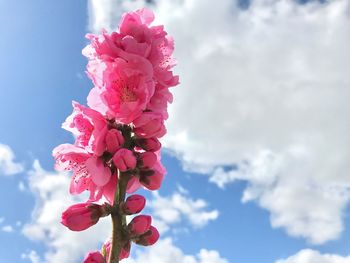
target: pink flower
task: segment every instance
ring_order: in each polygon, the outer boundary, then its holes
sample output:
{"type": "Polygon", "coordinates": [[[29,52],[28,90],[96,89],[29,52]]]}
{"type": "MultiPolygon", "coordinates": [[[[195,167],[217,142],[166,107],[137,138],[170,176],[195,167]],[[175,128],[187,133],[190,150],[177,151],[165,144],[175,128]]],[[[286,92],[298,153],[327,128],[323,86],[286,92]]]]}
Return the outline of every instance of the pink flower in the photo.
{"type": "Polygon", "coordinates": [[[134,217],[130,223],[128,224],[128,228],[132,236],[138,236],[143,234],[149,230],[151,225],[152,220],[151,216],[145,215],[140,215],[135,217],[134,217]]]}
{"type": "Polygon", "coordinates": [[[115,193],[118,182],[118,179],[117,174],[113,174],[111,177],[111,178],[107,184],[103,186],[101,190],[102,194],[107,200],[109,204],[113,205],[114,203],[115,193]]]}
{"type": "MultiPolygon", "coordinates": [[[[101,90],[90,92],[88,102],[93,102],[93,105],[89,103],[89,106],[94,108],[96,104],[99,108],[95,110],[101,110],[100,104],[104,104],[107,111],[102,113],[106,114],[110,119],[115,118],[120,122],[126,124],[131,123],[136,118],[145,110],[147,105],[154,93],[154,81],[152,80],[153,72],[151,64],[143,58],[138,56],[133,56],[126,60],[118,58],[111,62],[102,62],[106,65],[102,76],[94,76],[93,79],[101,79],[101,82],[95,82],[95,85],[101,85],[94,88],[101,90]],[[100,99],[101,103],[97,103],[100,99]],[[91,96],[97,96],[94,98],[91,96]]],[[[90,72],[89,75],[94,74],[90,72]]]]}
{"type": "Polygon", "coordinates": [[[115,153],[113,157],[113,161],[115,165],[119,170],[123,172],[130,169],[134,169],[136,166],[136,159],[132,151],[131,151],[127,149],[123,148],[121,149],[120,149],[115,153]]]}
{"type": "Polygon", "coordinates": [[[133,124],[134,122],[135,127],[134,131],[138,137],[144,138],[148,138],[155,137],[159,138],[165,135],[166,133],[166,129],[164,125],[164,119],[163,119],[161,114],[150,112],[144,112],[141,116],[134,120],[133,124]]]}
{"type": "Polygon", "coordinates": [[[83,263],[104,263],[106,262],[103,256],[99,251],[94,251],[96,252],[89,252],[84,259],[83,263]]]}
{"type": "Polygon", "coordinates": [[[112,129],[107,132],[106,137],[105,139],[108,152],[112,153],[113,154],[119,149],[120,149],[122,145],[123,145],[125,140],[120,131],[119,131],[115,129],[112,129]]]}
{"type": "MultiPolygon", "coordinates": [[[[130,255],[131,244],[129,240],[122,248],[119,255],[119,260],[121,260],[129,257],[130,255]]],[[[103,246],[103,248],[106,252],[106,258],[110,258],[109,257],[111,246],[111,240],[108,240],[103,246]]]]}
{"type": "Polygon", "coordinates": [[[122,205],[122,210],[124,214],[129,215],[135,214],[140,212],[145,206],[146,201],[144,197],[140,195],[130,195],[122,205]]]}
{"type": "Polygon", "coordinates": [[[153,65],[155,73],[155,77],[159,83],[169,86],[175,86],[178,82],[178,77],[173,75],[170,69],[177,63],[172,57],[174,46],[173,39],[167,35],[162,26],[158,26],[148,27],[154,21],[154,15],[152,11],[144,8],[133,12],[125,13],[123,16],[119,27],[121,36],[131,36],[133,40],[124,41],[122,48],[128,52],[134,52],[140,50],[138,47],[143,44],[143,48],[140,49],[144,52],[138,52],[139,55],[143,55],[149,59],[153,65]],[[147,48],[144,44],[147,43],[147,48]]]}
{"type": "Polygon", "coordinates": [[[104,166],[103,161],[85,150],[76,146],[69,144],[63,144],[56,147],[53,151],[53,155],[56,161],[55,168],[61,170],[69,170],[73,171],[73,175],[70,186],[70,194],[79,194],[85,190],[90,190],[90,201],[95,201],[100,199],[104,193],[104,188],[108,188],[111,193],[111,187],[108,183],[112,176],[109,167],[104,166]]]}
{"type": "Polygon", "coordinates": [[[157,138],[137,138],[135,141],[136,145],[142,149],[146,151],[150,151],[154,152],[158,151],[161,147],[161,144],[157,138]]]}
{"type": "Polygon", "coordinates": [[[150,101],[147,106],[147,110],[149,110],[153,112],[161,114],[162,118],[166,120],[168,118],[167,105],[168,103],[172,103],[173,99],[173,96],[167,87],[166,87],[159,84],[156,86],[154,95],[151,97],[150,101]]]}
{"type": "Polygon", "coordinates": [[[139,245],[148,246],[155,244],[158,241],[159,237],[159,233],[157,229],[155,227],[151,226],[150,225],[150,229],[147,232],[140,236],[135,240],[135,243],[139,245]]]}
{"type": "Polygon", "coordinates": [[[113,61],[116,57],[125,59],[129,54],[139,56],[149,60],[153,67],[154,77],[157,82],[164,86],[174,86],[178,84],[178,76],[173,76],[171,69],[177,62],[171,57],[174,49],[173,39],[167,35],[162,26],[150,26],[154,19],[154,14],[149,9],[141,9],[134,12],[125,13],[122,18],[119,28],[119,32],[114,32],[109,35],[105,32],[100,36],[90,34],[86,37],[92,42],[83,50],[83,54],[91,60],[113,61]]]}
{"type": "Polygon", "coordinates": [[[104,141],[107,130],[107,122],[103,115],[97,111],[93,110],[73,101],[73,112],[66,120],[62,125],[63,128],[67,130],[72,132],[76,137],[76,141],[75,145],[85,148],[88,152],[94,153],[98,156],[102,155],[105,149],[105,145],[104,141]]]}
{"type": "Polygon", "coordinates": [[[81,231],[86,229],[97,223],[102,214],[102,208],[100,205],[89,203],[81,203],[70,206],[66,211],[62,212],[61,223],[73,231],[81,231]]]}

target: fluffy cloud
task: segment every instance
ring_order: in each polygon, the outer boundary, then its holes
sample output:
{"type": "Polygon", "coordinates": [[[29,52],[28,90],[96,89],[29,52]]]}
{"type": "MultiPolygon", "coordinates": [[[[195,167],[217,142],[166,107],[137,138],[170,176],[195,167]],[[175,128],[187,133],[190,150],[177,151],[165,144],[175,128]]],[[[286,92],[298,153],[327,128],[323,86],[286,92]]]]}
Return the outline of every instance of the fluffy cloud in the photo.
{"type": "Polygon", "coordinates": [[[19,163],[14,162],[15,157],[13,152],[9,146],[2,144],[0,144],[0,176],[1,174],[8,175],[13,175],[19,173],[23,171],[23,166],[19,163]]]}
{"type": "MultiPolygon", "coordinates": [[[[90,250],[95,250],[109,237],[110,231],[110,222],[103,218],[98,224],[83,232],[76,232],[70,231],[64,227],[59,223],[61,214],[69,205],[83,200],[82,198],[72,198],[68,192],[69,181],[70,181],[68,174],[48,172],[42,169],[38,161],[33,164],[33,170],[29,172],[29,190],[35,194],[36,198],[36,206],[32,216],[32,222],[23,226],[23,232],[29,239],[42,242],[47,246],[47,251],[44,257],[46,263],[76,263],[86,253],[90,250]]],[[[30,259],[34,257],[30,253],[26,258],[30,259]]]]}
{"type": "Polygon", "coordinates": [[[143,262],[162,263],[229,263],[226,259],[222,258],[218,252],[214,250],[201,249],[197,255],[187,255],[182,252],[179,248],[175,246],[170,238],[166,238],[168,239],[161,240],[155,245],[149,248],[145,251],[137,253],[136,259],[131,259],[124,261],[127,263],[139,263],[143,262]]]}
{"type": "Polygon", "coordinates": [[[12,233],[14,230],[12,226],[10,225],[6,225],[2,227],[1,228],[1,229],[3,232],[12,233]]]}
{"type": "MultiPolygon", "coordinates": [[[[174,88],[175,101],[170,110],[170,118],[167,124],[168,133],[163,143],[181,159],[185,168],[209,175],[210,181],[222,187],[237,180],[248,181],[248,186],[242,197],[243,202],[254,201],[271,213],[271,223],[273,227],[282,227],[292,236],[303,237],[313,243],[320,244],[339,237],[343,229],[343,212],[349,201],[350,178],[349,174],[350,138],[348,134],[350,126],[349,112],[350,82],[350,51],[348,47],[350,40],[350,2],[346,0],[328,1],[324,3],[315,0],[301,6],[298,1],[280,0],[253,0],[247,10],[241,10],[233,0],[215,1],[215,9],[211,0],[170,1],[158,0],[155,9],[158,21],[165,24],[168,31],[176,40],[177,73],[181,76],[181,86],[174,88]]],[[[110,5],[105,5],[95,0],[90,0],[90,9],[92,30],[103,27],[113,28],[118,14],[114,16],[110,5]]],[[[118,7],[114,5],[113,10],[125,10],[141,6],[144,1],[123,1],[118,7]]]]}
{"type": "Polygon", "coordinates": [[[282,259],[275,262],[278,263],[349,263],[350,261],[350,256],[346,257],[338,256],[339,255],[326,254],[322,254],[317,251],[309,249],[304,249],[306,250],[302,250],[295,255],[291,256],[286,259],[282,259]]]}
{"type": "Polygon", "coordinates": [[[27,253],[23,253],[21,256],[22,259],[27,259],[32,263],[40,263],[41,261],[40,257],[37,253],[36,251],[32,250],[27,253]]]}
{"type": "Polygon", "coordinates": [[[181,222],[184,219],[190,223],[193,226],[197,228],[205,226],[209,222],[218,218],[219,212],[216,210],[207,211],[206,209],[208,205],[206,201],[202,199],[193,200],[184,191],[179,191],[167,197],[160,196],[157,192],[153,194],[153,199],[149,202],[148,207],[152,208],[152,215],[154,215],[155,221],[155,225],[159,228],[164,232],[169,229],[169,225],[181,222]]]}

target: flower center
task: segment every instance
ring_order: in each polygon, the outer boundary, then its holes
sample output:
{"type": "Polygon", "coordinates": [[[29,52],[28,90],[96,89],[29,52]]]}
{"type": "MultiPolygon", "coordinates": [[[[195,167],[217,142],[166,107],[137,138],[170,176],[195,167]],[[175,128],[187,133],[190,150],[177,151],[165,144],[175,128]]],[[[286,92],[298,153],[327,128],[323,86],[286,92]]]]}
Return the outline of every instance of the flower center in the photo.
{"type": "Polygon", "coordinates": [[[119,93],[119,97],[122,102],[132,102],[137,100],[137,97],[126,81],[122,79],[115,79],[117,80],[113,80],[113,85],[115,90],[119,93]]]}
{"type": "Polygon", "coordinates": [[[124,86],[121,91],[120,97],[123,102],[131,102],[136,101],[137,98],[136,97],[132,90],[127,86],[124,86]]]}

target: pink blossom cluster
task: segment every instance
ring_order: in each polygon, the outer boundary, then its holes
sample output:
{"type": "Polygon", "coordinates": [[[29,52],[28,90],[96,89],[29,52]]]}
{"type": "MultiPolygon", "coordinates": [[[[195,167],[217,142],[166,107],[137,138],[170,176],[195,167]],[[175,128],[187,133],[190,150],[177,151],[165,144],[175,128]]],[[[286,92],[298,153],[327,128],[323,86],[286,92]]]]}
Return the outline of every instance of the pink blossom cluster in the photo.
{"type": "MultiPolygon", "coordinates": [[[[105,31],[100,35],[87,34],[90,43],[82,52],[88,58],[87,73],[94,85],[87,98],[88,107],[73,101],[73,112],[61,126],[74,134],[75,144],[61,144],[53,150],[56,169],[72,171],[72,177],[68,191],[73,195],[88,191],[90,196],[86,202],[69,207],[62,215],[62,224],[74,231],[82,231],[97,223],[100,217],[110,215],[121,218],[141,212],[145,205],[145,197],[138,195],[130,195],[124,201],[125,193],[131,194],[141,187],[151,190],[159,189],[164,178],[166,171],[160,160],[160,138],[166,134],[164,122],[168,117],[167,106],[173,99],[169,88],[178,84],[178,76],[173,75],[172,68],[175,64],[172,54],[174,49],[173,39],[167,35],[162,25],[151,26],[155,14],[146,8],[123,14],[117,31],[109,34],[105,31]],[[99,204],[103,198],[107,203],[99,204]]],[[[140,215],[133,218],[129,224],[121,223],[123,238],[117,238],[119,244],[119,259],[127,258],[130,252],[131,242],[145,246],[154,244],[160,238],[157,229],[151,225],[152,216],[140,215]]],[[[103,245],[102,252],[90,252],[83,262],[110,262],[109,254],[114,242],[112,238],[103,245]]]]}

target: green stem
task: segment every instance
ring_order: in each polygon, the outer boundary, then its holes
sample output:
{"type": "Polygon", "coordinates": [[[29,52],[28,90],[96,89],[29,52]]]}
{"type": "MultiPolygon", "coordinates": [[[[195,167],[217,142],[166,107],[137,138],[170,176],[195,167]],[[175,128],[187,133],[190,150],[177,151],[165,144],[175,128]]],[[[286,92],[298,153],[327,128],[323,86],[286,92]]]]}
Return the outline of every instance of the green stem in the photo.
{"type": "Polygon", "coordinates": [[[121,172],[119,178],[118,186],[116,190],[115,200],[113,208],[113,212],[111,213],[112,221],[112,235],[111,248],[108,263],[119,263],[119,256],[122,248],[126,241],[125,231],[126,225],[126,216],[120,213],[119,208],[119,204],[125,200],[127,181],[128,183],[128,175],[121,172]]]}

